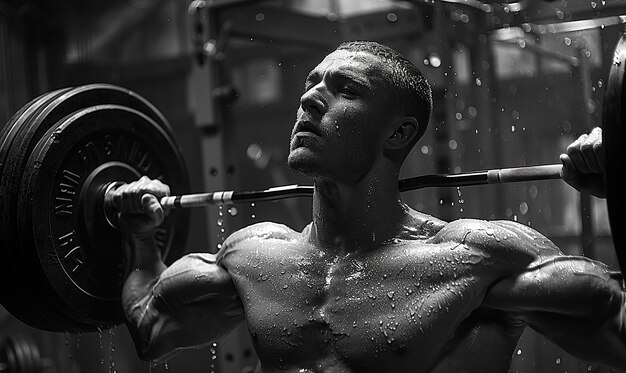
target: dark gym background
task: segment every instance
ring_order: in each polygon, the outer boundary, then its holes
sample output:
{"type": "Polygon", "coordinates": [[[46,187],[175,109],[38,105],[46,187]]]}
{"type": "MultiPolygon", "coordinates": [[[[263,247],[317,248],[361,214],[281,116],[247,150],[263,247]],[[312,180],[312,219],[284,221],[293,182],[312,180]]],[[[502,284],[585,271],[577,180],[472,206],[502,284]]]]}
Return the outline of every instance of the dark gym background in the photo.
{"type": "MultiPolygon", "coordinates": [[[[455,173],[481,169],[555,163],[564,147],[580,134],[601,123],[602,102],[613,51],[626,22],[626,0],[570,0],[485,3],[468,1],[296,0],[287,1],[75,0],[0,0],[0,126],[31,98],[57,88],[103,81],[127,87],[144,96],[162,111],[174,129],[188,165],[194,191],[233,189],[249,190],[309,181],[291,173],[285,165],[290,131],[306,74],[328,52],[344,40],[365,39],[381,41],[399,50],[424,70],[435,91],[435,111],[427,134],[404,165],[403,178],[426,173],[455,173]]],[[[464,217],[516,220],[542,231],[568,254],[580,254],[599,259],[617,269],[604,200],[579,195],[560,180],[496,186],[428,189],[406,193],[403,197],[410,206],[449,220],[464,217]]],[[[25,336],[40,349],[47,372],[243,372],[252,370],[257,363],[244,326],[210,348],[183,352],[165,364],[154,366],[139,361],[124,326],[82,336],[47,333],[24,326],[0,307],[0,341],[9,336],[25,336]]],[[[197,209],[192,212],[187,251],[216,251],[221,241],[233,230],[256,221],[273,220],[301,229],[310,219],[309,198],[218,208],[197,209]]],[[[528,329],[514,354],[511,372],[608,372],[612,370],[575,359],[528,329]]]]}

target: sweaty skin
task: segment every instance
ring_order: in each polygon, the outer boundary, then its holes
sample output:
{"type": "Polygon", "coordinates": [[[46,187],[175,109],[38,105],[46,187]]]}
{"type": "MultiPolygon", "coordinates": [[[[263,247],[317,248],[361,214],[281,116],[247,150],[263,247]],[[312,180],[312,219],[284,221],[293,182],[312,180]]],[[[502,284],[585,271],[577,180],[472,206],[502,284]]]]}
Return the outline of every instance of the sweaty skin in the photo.
{"type": "MultiPolygon", "coordinates": [[[[624,343],[612,345],[603,338],[612,335],[603,331],[608,316],[620,315],[621,296],[620,287],[606,267],[584,258],[564,256],[546,239],[527,227],[507,221],[488,222],[475,220],[461,220],[449,224],[407,208],[407,221],[400,234],[367,253],[353,252],[336,253],[312,244],[309,225],[303,232],[295,232],[282,225],[262,223],[245,229],[230,237],[218,261],[230,275],[241,298],[252,338],[265,371],[357,372],[502,372],[507,370],[517,341],[526,325],[558,331],[557,339],[570,350],[589,345],[589,337],[602,340],[602,350],[611,351],[616,364],[624,365],[624,343]],[[595,329],[593,333],[570,327],[581,323],[595,329]],[[552,277],[558,284],[535,280],[538,277],[552,277]]],[[[598,358],[591,350],[586,358],[598,358]]]]}
{"type": "MultiPolygon", "coordinates": [[[[389,111],[387,68],[383,62],[369,53],[338,50],[326,57],[309,75],[291,138],[289,167],[314,178],[313,220],[301,233],[276,223],[260,223],[233,233],[217,255],[201,253],[186,255],[167,268],[163,263],[151,232],[163,218],[158,198],[170,192],[161,182],[144,179],[117,189],[113,201],[121,213],[120,223],[125,239],[127,276],[122,297],[130,331],[141,359],[165,359],[180,349],[203,346],[246,321],[264,372],[506,372],[516,343],[525,327],[530,326],[580,358],[621,368],[626,367],[624,300],[619,274],[590,259],[563,255],[548,239],[529,227],[510,221],[457,220],[449,223],[413,210],[400,201],[397,182],[402,157],[396,154],[415,140],[421,123],[403,111],[389,111]]],[[[600,156],[588,157],[588,149],[600,149],[601,131],[595,130],[576,141],[562,158],[566,180],[574,180],[581,160],[593,174],[600,156]]],[[[571,182],[586,191],[590,186],[571,182]]]]}

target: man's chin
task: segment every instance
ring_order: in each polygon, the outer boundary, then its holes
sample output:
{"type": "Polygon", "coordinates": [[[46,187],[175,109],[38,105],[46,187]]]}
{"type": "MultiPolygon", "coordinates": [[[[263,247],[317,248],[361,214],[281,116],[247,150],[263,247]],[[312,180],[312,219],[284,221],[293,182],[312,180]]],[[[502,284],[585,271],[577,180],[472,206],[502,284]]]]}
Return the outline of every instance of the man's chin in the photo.
{"type": "Polygon", "coordinates": [[[291,151],[288,157],[287,162],[289,168],[294,171],[307,176],[315,176],[314,168],[314,157],[310,154],[303,148],[298,148],[291,151]]]}

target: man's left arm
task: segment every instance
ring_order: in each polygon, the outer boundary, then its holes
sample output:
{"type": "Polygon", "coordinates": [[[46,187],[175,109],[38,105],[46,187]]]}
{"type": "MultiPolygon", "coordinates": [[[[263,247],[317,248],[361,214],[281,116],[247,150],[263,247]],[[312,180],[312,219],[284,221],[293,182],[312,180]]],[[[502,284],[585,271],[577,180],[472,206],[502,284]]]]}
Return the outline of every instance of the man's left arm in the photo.
{"type": "MultiPolygon", "coordinates": [[[[539,257],[520,272],[496,283],[485,296],[485,306],[504,310],[524,321],[571,353],[584,359],[622,368],[626,367],[626,321],[624,284],[622,274],[611,270],[604,264],[585,258],[554,254],[543,257],[539,257]]],[[[566,153],[560,157],[563,164],[563,179],[577,190],[602,198],[607,195],[603,177],[605,160],[601,128],[595,128],[588,134],[583,134],[568,146],[566,153]]]]}
{"type": "Polygon", "coordinates": [[[484,299],[483,306],[504,311],[518,320],[524,322],[574,355],[586,360],[620,368],[626,368],[626,312],[624,303],[626,298],[622,288],[621,273],[612,271],[601,263],[582,257],[560,255],[547,258],[533,264],[519,274],[502,279],[492,286],[484,299]]]}

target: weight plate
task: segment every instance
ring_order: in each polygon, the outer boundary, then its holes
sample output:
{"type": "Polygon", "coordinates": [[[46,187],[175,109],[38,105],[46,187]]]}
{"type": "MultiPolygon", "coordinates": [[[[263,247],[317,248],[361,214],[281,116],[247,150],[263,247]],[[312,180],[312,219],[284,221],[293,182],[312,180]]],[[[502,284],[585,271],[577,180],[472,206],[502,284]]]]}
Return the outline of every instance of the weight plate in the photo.
{"type": "Polygon", "coordinates": [[[0,370],[1,372],[16,373],[43,373],[44,371],[43,361],[42,361],[38,347],[33,343],[23,337],[12,337],[6,338],[0,346],[0,366],[4,364],[4,370],[0,370]]]}
{"type": "MultiPolygon", "coordinates": [[[[91,330],[120,323],[123,319],[120,299],[123,275],[120,233],[106,223],[101,201],[105,186],[112,181],[134,181],[141,175],[157,178],[170,185],[173,194],[187,193],[189,188],[185,166],[178,148],[170,135],[163,127],[141,112],[128,107],[116,105],[100,105],[80,110],[55,124],[37,145],[29,158],[21,186],[22,192],[18,200],[18,228],[22,250],[28,253],[35,253],[48,282],[54,289],[55,303],[61,304],[82,323],[92,326],[91,330]]],[[[186,238],[189,213],[180,210],[170,212],[155,236],[164,256],[170,261],[180,256],[185,245],[175,244],[186,238]]]]}
{"type": "Polygon", "coordinates": [[[607,204],[612,235],[618,261],[622,271],[626,270],[626,253],[624,249],[626,239],[622,230],[626,217],[626,196],[624,192],[625,184],[621,172],[623,167],[621,163],[623,143],[626,138],[626,132],[623,121],[626,117],[626,95],[624,82],[626,65],[626,34],[623,34],[616,46],[608,80],[603,107],[603,138],[605,149],[605,170],[607,193],[607,204]]]}
{"type": "Polygon", "coordinates": [[[9,256],[3,256],[3,263],[9,263],[6,273],[7,284],[27,276],[28,280],[16,287],[7,287],[2,302],[12,314],[27,324],[41,329],[57,331],[67,330],[76,326],[78,321],[74,315],[57,302],[55,296],[48,298],[51,289],[48,285],[42,272],[37,267],[31,267],[32,260],[37,258],[36,254],[23,250],[16,234],[17,201],[19,197],[22,176],[25,172],[26,162],[36,144],[51,126],[59,120],[72,113],[87,107],[102,104],[118,104],[137,109],[152,119],[168,133],[172,134],[171,128],[160,112],[145,99],[129,90],[109,84],[92,84],[71,89],[66,89],[57,95],[48,94],[46,100],[36,107],[24,109],[24,113],[10,127],[11,142],[3,141],[4,160],[0,182],[2,187],[0,232],[2,232],[2,248],[11,248],[9,256]]]}
{"type": "MultiPolygon", "coordinates": [[[[15,286],[15,279],[20,278],[22,271],[22,266],[17,258],[19,249],[14,233],[16,228],[14,209],[10,209],[9,186],[5,183],[8,179],[0,178],[0,249],[0,292],[1,296],[0,303],[11,313],[16,316],[34,315],[40,307],[33,298],[21,299],[26,292],[24,288],[15,286]],[[21,294],[16,296],[15,292],[21,294]]],[[[51,100],[66,92],[70,88],[66,88],[44,94],[32,100],[21,108],[7,123],[0,133],[0,170],[4,173],[8,153],[21,127],[25,125],[33,114],[37,112],[51,100]]]]}

